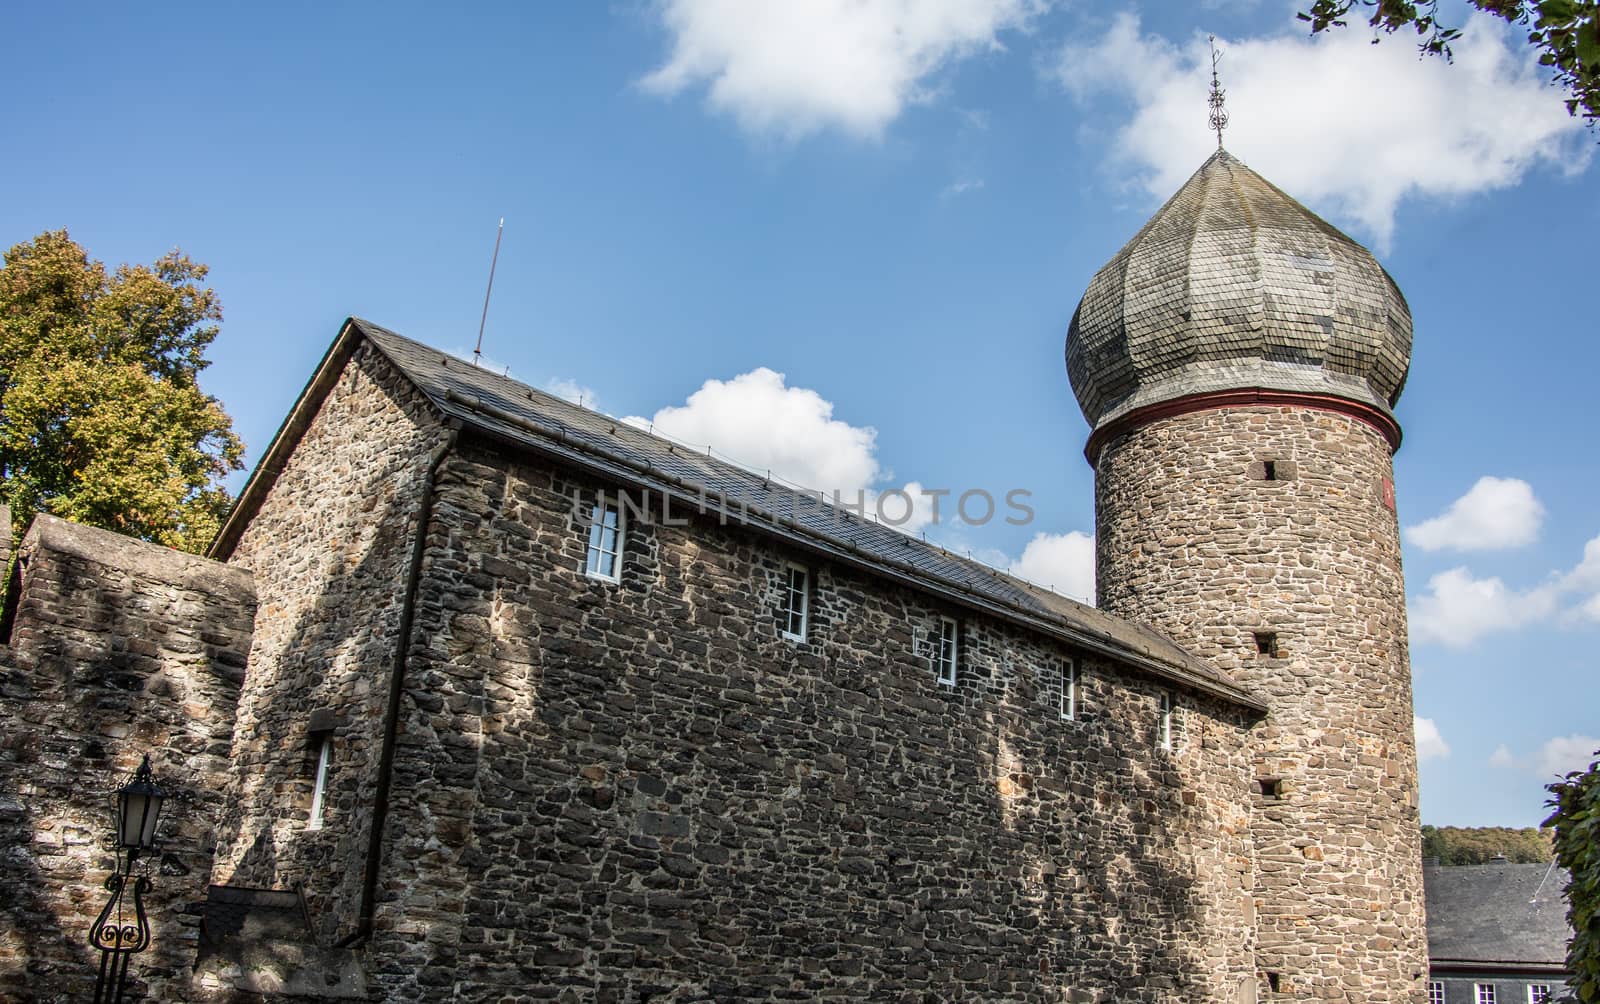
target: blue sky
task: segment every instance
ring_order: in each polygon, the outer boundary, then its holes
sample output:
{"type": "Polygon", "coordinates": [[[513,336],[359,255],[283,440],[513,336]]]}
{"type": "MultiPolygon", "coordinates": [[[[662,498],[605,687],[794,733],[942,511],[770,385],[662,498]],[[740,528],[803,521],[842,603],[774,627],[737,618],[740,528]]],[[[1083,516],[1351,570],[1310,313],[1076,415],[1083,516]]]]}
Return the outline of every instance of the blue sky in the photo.
{"type": "Polygon", "coordinates": [[[106,262],[147,261],[177,245],[209,265],[227,315],[205,386],[231,411],[255,461],[345,316],[355,313],[452,351],[472,348],[497,219],[507,219],[484,351],[513,374],[816,486],[880,490],[908,484],[1034,493],[1033,526],[928,527],[929,536],[1073,593],[1086,593],[1093,481],[1061,355],[1066,326],[1090,276],[1207,155],[1205,33],[1221,39],[1232,152],[1378,252],[1409,298],[1417,328],[1396,483],[1407,539],[1417,710],[1440,739],[1423,743],[1423,819],[1441,825],[1530,825],[1542,817],[1542,782],[1600,745],[1594,652],[1600,627],[1600,531],[1593,395],[1600,348],[1593,312],[1593,237],[1600,229],[1595,137],[1569,121],[1513,36],[1473,21],[1452,65],[1418,59],[1404,38],[1369,47],[1364,29],[1312,43],[1282,2],[1089,5],[1023,0],[935,0],[766,6],[729,0],[611,4],[282,4],[256,11],[231,5],[21,5],[0,37],[0,90],[11,99],[0,173],[0,244],[61,226],[106,262]]]}

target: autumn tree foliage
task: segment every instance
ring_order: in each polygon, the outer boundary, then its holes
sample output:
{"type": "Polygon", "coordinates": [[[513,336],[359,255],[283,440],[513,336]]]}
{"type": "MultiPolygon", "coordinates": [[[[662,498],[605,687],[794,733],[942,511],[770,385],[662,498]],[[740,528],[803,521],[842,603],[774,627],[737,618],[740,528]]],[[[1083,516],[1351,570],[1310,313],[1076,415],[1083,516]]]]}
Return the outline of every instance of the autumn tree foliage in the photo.
{"type": "Polygon", "coordinates": [[[216,294],[202,283],[209,269],[175,250],[148,265],[122,265],[110,272],[63,230],[43,233],[6,251],[0,274],[0,497],[11,506],[16,531],[40,511],[191,551],[204,550],[232,501],[220,480],[241,465],[242,445],[220,403],[200,390],[197,380],[222,315],[216,294]]]}
{"type": "Polygon", "coordinates": [[[1487,863],[1498,856],[1504,856],[1509,863],[1547,863],[1553,856],[1550,831],[1533,828],[1487,827],[1438,827],[1425,824],[1422,828],[1423,857],[1437,859],[1441,865],[1475,865],[1487,863]]]}

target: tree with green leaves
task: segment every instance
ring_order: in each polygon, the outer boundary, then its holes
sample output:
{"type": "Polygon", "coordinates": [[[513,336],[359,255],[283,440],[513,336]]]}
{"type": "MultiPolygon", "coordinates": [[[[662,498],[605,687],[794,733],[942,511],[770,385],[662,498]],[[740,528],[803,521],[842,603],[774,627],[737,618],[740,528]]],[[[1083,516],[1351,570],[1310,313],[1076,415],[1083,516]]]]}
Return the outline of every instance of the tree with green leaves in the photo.
{"type": "Polygon", "coordinates": [[[1442,866],[1486,864],[1501,855],[1510,863],[1545,863],[1553,858],[1550,831],[1532,828],[1486,827],[1438,827],[1425,824],[1422,828],[1423,857],[1437,859],[1442,866]]]}
{"type": "MultiPolygon", "coordinates": [[[[1569,114],[1583,116],[1592,127],[1600,117],[1600,0],[1466,0],[1473,8],[1527,29],[1529,43],[1539,51],[1539,63],[1551,69],[1556,84],[1569,92],[1565,102],[1569,114]]],[[[1461,29],[1444,25],[1438,17],[1439,0],[1315,0],[1309,11],[1298,14],[1299,19],[1310,23],[1313,35],[1346,23],[1351,10],[1369,11],[1368,25],[1387,34],[1409,28],[1418,36],[1421,53],[1452,58],[1451,45],[1461,36],[1461,29]]]]}
{"type": "Polygon", "coordinates": [[[231,501],[220,480],[241,465],[242,446],[221,403],[201,391],[196,377],[208,364],[204,352],[217,335],[221,309],[215,293],[201,283],[209,269],[175,250],[149,265],[122,265],[110,272],[61,230],[43,233],[6,251],[0,273],[0,495],[11,507],[16,531],[40,511],[198,553],[208,545],[231,501]]]}
{"type": "Polygon", "coordinates": [[[1565,891],[1569,906],[1568,919],[1573,933],[1568,952],[1568,968],[1574,974],[1569,986],[1578,1001],[1590,1004],[1600,1003],[1600,758],[1589,764],[1587,770],[1569,773],[1564,779],[1546,786],[1552,797],[1547,803],[1554,811],[1544,824],[1554,828],[1556,860],[1569,873],[1570,879],[1565,891]]]}

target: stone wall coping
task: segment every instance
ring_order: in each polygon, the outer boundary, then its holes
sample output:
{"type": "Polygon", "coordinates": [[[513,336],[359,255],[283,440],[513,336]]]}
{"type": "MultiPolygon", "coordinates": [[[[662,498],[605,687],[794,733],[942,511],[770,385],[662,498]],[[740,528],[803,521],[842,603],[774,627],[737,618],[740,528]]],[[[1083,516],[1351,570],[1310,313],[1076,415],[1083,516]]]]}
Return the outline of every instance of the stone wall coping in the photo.
{"type": "Polygon", "coordinates": [[[209,594],[254,602],[255,594],[253,577],[250,571],[161,545],[135,539],[107,530],[75,523],[47,514],[38,514],[29,526],[20,549],[23,554],[40,551],[68,554],[101,565],[117,568],[139,577],[209,594]]]}

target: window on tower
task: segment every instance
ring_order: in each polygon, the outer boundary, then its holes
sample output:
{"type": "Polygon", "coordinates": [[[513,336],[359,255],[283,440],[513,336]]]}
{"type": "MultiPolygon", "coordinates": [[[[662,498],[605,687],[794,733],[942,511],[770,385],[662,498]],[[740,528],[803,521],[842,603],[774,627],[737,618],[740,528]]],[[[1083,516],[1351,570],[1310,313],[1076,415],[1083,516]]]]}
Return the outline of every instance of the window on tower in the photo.
{"type": "Polygon", "coordinates": [[[1278,653],[1277,633],[1269,631],[1255,631],[1253,635],[1257,653],[1270,657],[1277,657],[1278,653]]]}

